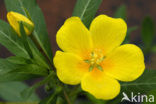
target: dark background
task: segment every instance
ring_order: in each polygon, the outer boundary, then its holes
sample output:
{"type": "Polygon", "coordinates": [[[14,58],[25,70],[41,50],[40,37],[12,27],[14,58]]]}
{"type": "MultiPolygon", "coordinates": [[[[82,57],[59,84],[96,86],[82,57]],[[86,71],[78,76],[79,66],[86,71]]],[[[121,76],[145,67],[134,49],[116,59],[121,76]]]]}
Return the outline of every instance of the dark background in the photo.
{"type": "MultiPolygon", "coordinates": [[[[103,2],[98,11],[97,14],[106,14],[110,16],[112,16],[120,5],[125,4],[127,8],[127,21],[128,27],[134,26],[138,26],[138,28],[136,31],[132,32],[130,37],[131,41],[131,43],[133,43],[137,44],[142,42],[140,38],[141,36],[141,25],[142,21],[146,16],[150,16],[154,21],[155,23],[156,17],[156,0],[103,0],[103,2]]],[[[76,0],[37,0],[38,3],[44,14],[48,30],[50,39],[51,39],[51,43],[53,51],[54,54],[57,49],[58,49],[56,42],[55,36],[57,31],[63,23],[65,19],[66,19],[72,15],[72,12],[76,2],[76,0]]],[[[156,55],[154,54],[150,54],[148,59],[146,63],[146,67],[151,69],[156,69],[156,55]]],[[[0,19],[6,20],[6,11],[3,0],[0,0],[0,19]]],[[[7,57],[11,55],[3,46],[0,46],[0,57],[7,57]]]]}

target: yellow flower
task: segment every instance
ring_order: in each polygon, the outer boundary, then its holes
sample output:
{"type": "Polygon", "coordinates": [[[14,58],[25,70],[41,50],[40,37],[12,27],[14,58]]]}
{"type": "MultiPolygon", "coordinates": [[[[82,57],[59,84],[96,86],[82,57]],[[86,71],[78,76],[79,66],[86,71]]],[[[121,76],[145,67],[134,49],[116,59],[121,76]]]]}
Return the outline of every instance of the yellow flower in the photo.
{"type": "Polygon", "coordinates": [[[23,15],[16,12],[11,12],[13,11],[9,12],[8,11],[7,17],[8,21],[12,27],[17,33],[20,37],[21,36],[20,29],[20,22],[23,22],[24,26],[24,29],[27,35],[30,35],[32,32],[34,28],[34,24],[31,22],[33,21],[31,21],[26,17],[23,15]]]}
{"type": "Polygon", "coordinates": [[[117,19],[109,17],[105,15],[101,15],[96,17],[92,22],[89,30],[86,28],[78,17],[72,17],[66,20],[64,24],[60,29],[57,34],[57,42],[59,47],[65,52],[57,51],[54,59],[54,64],[57,70],[57,75],[60,80],[66,84],[74,85],[81,84],[82,89],[88,92],[94,96],[98,99],[103,99],[105,100],[112,99],[118,95],[120,91],[120,85],[118,81],[132,81],[138,78],[144,71],[145,67],[144,60],[144,56],[140,48],[135,45],[129,44],[121,45],[126,35],[127,30],[127,26],[125,22],[121,19],[117,19]]]}

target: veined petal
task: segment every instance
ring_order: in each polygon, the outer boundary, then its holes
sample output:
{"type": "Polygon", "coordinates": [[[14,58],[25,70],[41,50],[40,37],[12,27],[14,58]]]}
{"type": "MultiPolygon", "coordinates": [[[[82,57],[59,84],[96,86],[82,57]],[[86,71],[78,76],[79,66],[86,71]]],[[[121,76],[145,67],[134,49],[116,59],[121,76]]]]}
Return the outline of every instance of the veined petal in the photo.
{"type": "Polygon", "coordinates": [[[140,48],[135,45],[129,44],[125,44],[127,45],[123,45],[117,48],[113,51],[107,56],[106,57],[105,61],[111,63],[110,67],[108,67],[105,69],[104,69],[107,75],[109,75],[119,80],[124,81],[132,81],[138,78],[144,71],[145,67],[144,60],[144,56],[140,48]]]}
{"type": "Polygon", "coordinates": [[[98,99],[109,100],[114,98],[119,94],[120,90],[120,85],[118,81],[112,78],[105,75],[99,76],[102,78],[97,78],[93,75],[89,73],[85,75],[81,82],[81,86],[83,90],[88,92],[94,96],[98,99]]]}
{"type": "Polygon", "coordinates": [[[90,33],[81,21],[80,18],[76,17],[72,17],[68,19],[67,19],[62,27],[61,27],[56,36],[56,39],[59,46],[62,50],[66,52],[70,52],[78,54],[83,54],[81,53],[88,51],[86,50],[90,50],[92,46],[92,42],[90,33]]]}
{"type": "Polygon", "coordinates": [[[109,17],[105,15],[101,15],[97,17],[96,17],[91,24],[90,29],[91,35],[92,33],[93,44],[95,48],[103,49],[105,52],[106,55],[108,53],[116,47],[120,45],[123,41],[126,35],[127,30],[127,26],[125,22],[123,22],[125,21],[119,18],[118,19],[109,17]]]}
{"type": "Polygon", "coordinates": [[[75,85],[80,83],[81,80],[84,75],[88,70],[89,65],[88,67],[87,64],[84,62],[83,62],[81,58],[71,53],[61,52],[62,51],[57,51],[55,56],[54,59],[54,64],[56,68],[58,78],[63,82],[67,84],[75,85]]]}

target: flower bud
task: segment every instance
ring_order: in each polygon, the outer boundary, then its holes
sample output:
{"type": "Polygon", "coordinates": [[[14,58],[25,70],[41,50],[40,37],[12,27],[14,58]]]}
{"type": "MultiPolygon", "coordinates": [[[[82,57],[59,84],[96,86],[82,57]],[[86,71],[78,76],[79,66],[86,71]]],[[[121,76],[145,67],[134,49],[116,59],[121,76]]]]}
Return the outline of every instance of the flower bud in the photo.
{"type": "Polygon", "coordinates": [[[10,11],[12,12],[8,12],[7,17],[9,23],[12,27],[17,33],[20,37],[21,36],[20,29],[20,22],[22,22],[24,26],[24,29],[26,33],[26,35],[30,35],[34,29],[34,23],[26,17],[23,15],[16,12],[10,11]]]}

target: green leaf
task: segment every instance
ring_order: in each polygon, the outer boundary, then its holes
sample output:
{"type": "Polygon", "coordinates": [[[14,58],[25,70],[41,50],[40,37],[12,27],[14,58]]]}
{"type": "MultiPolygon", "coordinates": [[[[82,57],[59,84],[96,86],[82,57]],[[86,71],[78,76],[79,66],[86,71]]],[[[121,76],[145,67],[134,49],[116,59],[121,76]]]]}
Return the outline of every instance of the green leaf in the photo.
{"type": "MultiPolygon", "coordinates": [[[[4,46],[11,52],[15,55],[19,57],[28,58],[29,58],[29,55],[24,46],[21,38],[19,37],[18,36],[7,23],[1,20],[0,21],[0,43],[4,46]]],[[[32,47],[30,47],[33,52],[34,60],[35,60],[37,61],[33,61],[35,62],[39,65],[44,67],[49,68],[49,67],[46,62],[44,58],[32,42],[29,42],[29,45],[32,47]]],[[[28,42],[30,40],[29,38],[28,42]]]]}
{"type": "Polygon", "coordinates": [[[30,99],[23,99],[20,94],[20,92],[24,89],[29,87],[25,84],[21,82],[6,82],[8,83],[4,82],[6,83],[0,83],[0,97],[5,100],[7,101],[18,102],[24,101],[27,102],[35,102],[39,101],[39,99],[38,97],[34,92],[31,97],[28,98],[30,99]]]}
{"type": "Polygon", "coordinates": [[[4,82],[15,81],[21,81],[31,79],[40,77],[40,76],[31,74],[16,72],[10,72],[12,73],[8,73],[1,75],[0,76],[0,82],[4,82]]]}
{"type": "Polygon", "coordinates": [[[38,6],[36,2],[36,0],[5,0],[5,4],[7,9],[7,11],[14,11],[22,14],[26,16],[27,16],[27,11],[28,11],[32,20],[33,21],[35,25],[34,34],[33,34],[34,36],[37,40],[40,45],[48,57],[51,62],[52,62],[52,54],[50,42],[49,40],[47,31],[45,21],[44,22],[44,17],[41,10],[38,6]],[[27,10],[26,12],[25,9],[27,10]]]}
{"type": "Polygon", "coordinates": [[[76,16],[80,17],[80,18],[83,22],[85,25],[85,26],[89,28],[89,26],[95,15],[99,7],[102,2],[102,0],[77,0],[77,2],[73,12],[72,16],[76,16]]]}
{"type": "Polygon", "coordinates": [[[11,63],[7,60],[3,59],[0,59],[0,76],[9,72],[13,69],[17,68],[18,66],[19,65],[15,65],[11,63]]]}
{"type": "Polygon", "coordinates": [[[108,104],[116,104],[120,103],[123,96],[122,93],[125,92],[129,97],[132,91],[134,94],[139,94],[137,93],[144,94],[145,94],[152,90],[154,90],[156,87],[156,70],[150,70],[146,69],[142,76],[140,77],[136,80],[132,82],[122,82],[121,84],[121,88],[122,86],[120,93],[117,98],[114,99],[110,101],[108,101],[108,104]]]}
{"type": "Polygon", "coordinates": [[[41,56],[39,57],[36,52],[34,52],[35,56],[34,54],[34,59],[28,59],[21,57],[14,56],[7,58],[8,61],[13,64],[18,65],[19,65],[23,66],[19,68],[17,69],[20,69],[21,68],[22,70],[20,70],[21,72],[23,70],[24,72],[23,73],[28,73],[32,72],[37,74],[38,72],[39,75],[43,75],[43,76],[47,75],[48,71],[46,67],[46,65],[44,61],[42,59],[41,61],[41,56]],[[24,71],[29,71],[31,72],[26,72],[24,71]],[[23,67],[24,67],[23,69],[22,67],[23,67]]]}
{"type": "Polygon", "coordinates": [[[21,57],[15,56],[10,56],[12,57],[9,57],[8,56],[7,61],[13,64],[32,64],[33,63],[31,59],[29,59],[21,57]]]}
{"type": "Polygon", "coordinates": [[[126,20],[127,17],[126,16],[127,14],[126,13],[127,9],[126,11],[126,5],[121,5],[117,10],[114,15],[115,18],[121,18],[125,20],[126,20]]]}
{"type": "Polygon", "coordinates": [[[33,58],[32,52],[30,48],[27,40],[27,36],[24,29],[24,25],[23,22],[21,22],[19,23],[20,27],[21,38],[24,46],[28,53],[31,59],[32,58],[33,58]]]}
{"type": "Polygon", "coordinates": [[[145,48],[150,48],[151,47],[154,40],[155,30],[154,31],[155,28],[153,20],[149,17],[148,17],[144,18],[144,19],[142,23],[142,39],[145,45],[145,48]]]}
{"type": "Polygon", "coordinates": [[[21,37],[23,43],[25,48],[29,54],[30,58],[34,59],[34,63],[35,61],[37,65],[38,64],[40,66],[42,66],[46,68],[50,69],[48,65],[47,64],[46,60],[43,56],[39,51],[32,41],[31,42],[31,38],[30,40],[29,38],[26,34],[23,26],[23,22],[21,23],[20,24],[20,31],[22,36],[21,37]]]}
{"type": "Polygon", "coordinates": [[[155,74],[156,76],[156,70],[150,70],[146,69],[142,76],[136,80],[132,82],[130,82],[124,83],[124,81],[121,85],[123,89],[123,90],[127,91],[126,90],[132,91],[135,90],[133,91],[147,92],[151,90],[156,88],[156,79],[155,74]]]}
{"type": "Polygon", "coordinates": [[[32,61],[33,59],[33,63],[48,69],[50,69],[49,65],[50,66],[49,64],[51,63],[48,64],[48,62],[45,58],[40,52],[36,46],[35,46],[34,42],[30,39],[28,39],[28,43],[32,52],[33,57],[32,61]]]}
{"type": "Polygon", "coordinates": [[[156,53],[156,45],[154,45],[152,49],[152,52],[155,53],[156,53]]]}
{"type": "MultiPolygon", "coordinates": [[[[11,58],[7,59],[0,59],[0,72],[1,70],[0,77],[0,82],[11,81],[18,81],[25,80],[38,77],[45,76],[49,73],[48,72],[47,69],[44,68],[37,65],[31,63],[31,61],[28,61],[28,64],[24,64],[22,63],[27,62],[26,60],[20,63],[21,62],[17,61],[13,63],[10,61],[13,61],[9,59],[11,58]],[[18,63],[20,64],[17,64],[18,63]]],[[[23,58],[19,60],[24,60],[23,58]]],[[[15,59],[17,59],[16,57],[15,59]]]]}
{"type": "Polygon", "coordinates": [[[31,74],[40,76],[44,76],[48,75],[48,71],[46,69],[34,64],[24,64],[26,65],[22,65],[17,68],[14,70],[13,70],[10,72],[8,73],[13,73],[11,72],[15,73],[18,72],[16,73],[27,74],[31,74]]]}
{"type": "Polygon", "coordinates": [[[0,43],[8,49],[9,51],[15,55],[23,57],[29,57],[29,56],[23,45],[21,41],[17,35],[7,23],[1,20],[0,21],[0,43]]]}

